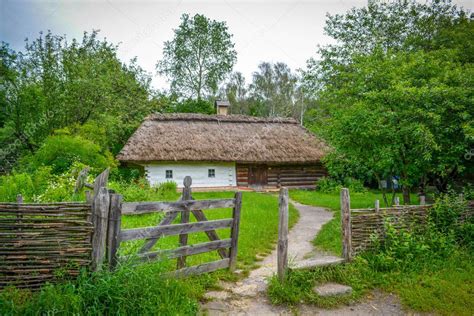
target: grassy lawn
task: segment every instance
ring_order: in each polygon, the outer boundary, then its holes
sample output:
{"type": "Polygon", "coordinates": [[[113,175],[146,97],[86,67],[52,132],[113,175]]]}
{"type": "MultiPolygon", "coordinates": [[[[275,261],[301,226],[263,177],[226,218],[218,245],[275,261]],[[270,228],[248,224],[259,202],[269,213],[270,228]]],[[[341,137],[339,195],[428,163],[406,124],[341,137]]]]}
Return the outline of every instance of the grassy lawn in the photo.
{"type": "MultiPolygon", "coordinates": [[[[276,278],[272,278],[269,289],[269,296],[274,304],[298,305],[301,301],[323,307],[332,307],[360,299],[374,288],[379,288],[387,292],[392,292],[397,294],[406,308],[417,311],[447,315],[471,315],[474,308],[474,278],[473,253],[468,251],[460,249],[455,251],[445,260],[434,260],[426,264],[421,262],[419,268],[403,270],[375,271],[363,257],[356,257],[352,263],[333,267],[320,268],[310,271],[292,271],[283,285],[276,278]],[[324,299],[315,294],[312,289],[315,284],[327,282],[331,281],[349,285],[353,287],[353,293],[348,296],[324,299]]],[[[325,194],[314,191],[293,190],[289,192],[291,198],[301,203],[326,207],[335,211],[335,218],[326,224],[314,241],[317,247],[339,254],[341,253],[341,236],[340,229],[339,194],[325,194]]],[[[372,207],[374,199],[381,199],[381,195],[373,191],[362,194],[351,194],[351,204],[352,208],[372,207]]]]}

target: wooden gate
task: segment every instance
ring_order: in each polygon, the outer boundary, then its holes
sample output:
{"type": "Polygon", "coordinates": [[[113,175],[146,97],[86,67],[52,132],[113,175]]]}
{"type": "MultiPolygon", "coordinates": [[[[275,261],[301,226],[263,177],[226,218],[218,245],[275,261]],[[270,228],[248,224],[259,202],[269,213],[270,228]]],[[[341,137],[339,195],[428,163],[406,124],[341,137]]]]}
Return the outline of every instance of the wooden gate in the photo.
{"type": "Polygon", "coordinates": [[[122,258],[116,254],[122,242],[143,239],[147,240],[138,253],[138,259],[144,261],[167,258],[172,259],[177,259],[177,270],[172,273],[178,276],[184,276],[209,272],[224,268],[235,270],[237,255],[241,205],[241,192],[237,192],[233,199],[203,200],[193,200],[191,194],[191,177],[185,177],[183,195],[178,202],[138,202],[122,203],[120,195],[112,194],[110,204],[108,242],[108,261],[113,268],[122,258]],[[132,229],[121,229],[121,215],[127,215],[153,213],[156,212],[166,212],[165,218],[156,226],[132,229]],[[190,267],[186,267],[186,257],[213,251],[217,251],[221,259],[216,261],[190,267]],[[169,250],[150,251],[161,237],[179,235],[179,248],[169,250]],[[208,220],[202,209],[232,208],[232,218],[213,220],[208,220]],[[187,245],[189,233],[205,232],[210,241],[197,244],[187,245]],[[220,239],[215,229],[230,228],[230,238],[220,239]],[[189,222],[191,212],[197,221],[189,222]],[[178,216],[181,215],[180,223],[173,223],[178,216]]]}

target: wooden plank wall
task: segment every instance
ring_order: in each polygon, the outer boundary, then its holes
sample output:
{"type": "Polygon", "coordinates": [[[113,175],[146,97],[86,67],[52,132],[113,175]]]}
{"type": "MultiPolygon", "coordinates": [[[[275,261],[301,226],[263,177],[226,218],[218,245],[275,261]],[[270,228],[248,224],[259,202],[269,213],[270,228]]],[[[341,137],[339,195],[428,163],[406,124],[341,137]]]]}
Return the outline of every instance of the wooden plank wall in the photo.
{"type": "MultiPolygon", "coordinates": [[[[327,171],[322,164],[313,164],[309,165],[268,165],[268,187],[301,187],[314,188],[317,180],[327,175],[327,171]]],[[[237,185],[246,187],[248,184],[248,175],[249,165],[237,165],[237,185]]]]}
{"type": "Polygon", "coordinates": [[[56,280],[56,275],[61,274],[72,276],[78,275],[79,271],[82,267],[87,266],[91,263],[91,239],[93,231],[93,226],[90,219],[91,215],[91,205],[84,203],[61,203],[39,204],[17,203],[0,203],[0,289],[13,284],[18,288],[37,288],[46,282],[52,282],[56,280]]]}

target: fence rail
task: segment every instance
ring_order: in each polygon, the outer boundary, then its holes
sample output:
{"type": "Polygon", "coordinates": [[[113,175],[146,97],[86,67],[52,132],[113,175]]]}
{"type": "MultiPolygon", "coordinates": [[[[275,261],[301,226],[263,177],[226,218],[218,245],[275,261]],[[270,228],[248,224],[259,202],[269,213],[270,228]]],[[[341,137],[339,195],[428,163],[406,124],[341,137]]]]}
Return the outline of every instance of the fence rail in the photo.
{"type": "Polygon", "coordinates": [[[234,270],[236,265],[241,202],[241,192],[236,193],[234,199],[204,200],[193,200],[191,193],[191,179],[187,176],[184,181],[184,187],[181,199],[176,202],[141,202],[125,203],[117,202],[110,210],[110,216],[116,219],[110,223],[114,227],[109,229],[108,243],[109,261],[115,264],[131,256],[122,257],[117,255],[122,242],[141,239],[145,239],[146,243],[139,251],[137,256],[140,261],[145,261],[165,258],[172,259],[177,259],[177,270],[170,273],[176,276],[184,276],[214,271],[218,269],[227,268],[234,270]],[[156,226],[121,230],[120,225],[120,219],[122,215],[144,214],[154,212],[166,212],[164,219],[156,226]],[[186,267],[186,260],[188,256],[206,253],[206,252],[217,251],[221,259],[219,260],[195,266],[186,267]],[[180,247],[170,250],[150,251],[160,238],[179,234],[180,247]],[[233,208],[232,218],[213,220],[208,220],[203,211],[205,209],[216,209],[218,208],[233,208]],[[205,232],[210,241],[197,244],[187,245],[189,233],[205,232]],[[231,236],[227,239],[219,239],[216,229],[231,228],[231,236]],[[197,222],[189,222],[191,212],[196,217],[197,222]],[[179,214],[181,217],[180,223],[173,223],[179,214]]]}

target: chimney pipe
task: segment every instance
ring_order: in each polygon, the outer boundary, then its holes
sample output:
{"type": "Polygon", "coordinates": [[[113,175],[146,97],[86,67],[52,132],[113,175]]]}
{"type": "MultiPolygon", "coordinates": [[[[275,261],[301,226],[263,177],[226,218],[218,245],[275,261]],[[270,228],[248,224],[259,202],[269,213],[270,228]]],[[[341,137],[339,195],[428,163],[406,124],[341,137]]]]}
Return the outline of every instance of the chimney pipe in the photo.
{"type": "Polygon", "coordinates": [[[230,114],[230,105],[229,101],[225,100],[216,100],[215,102],[216,114],[219,115],[226,115],[230,114]]]}

